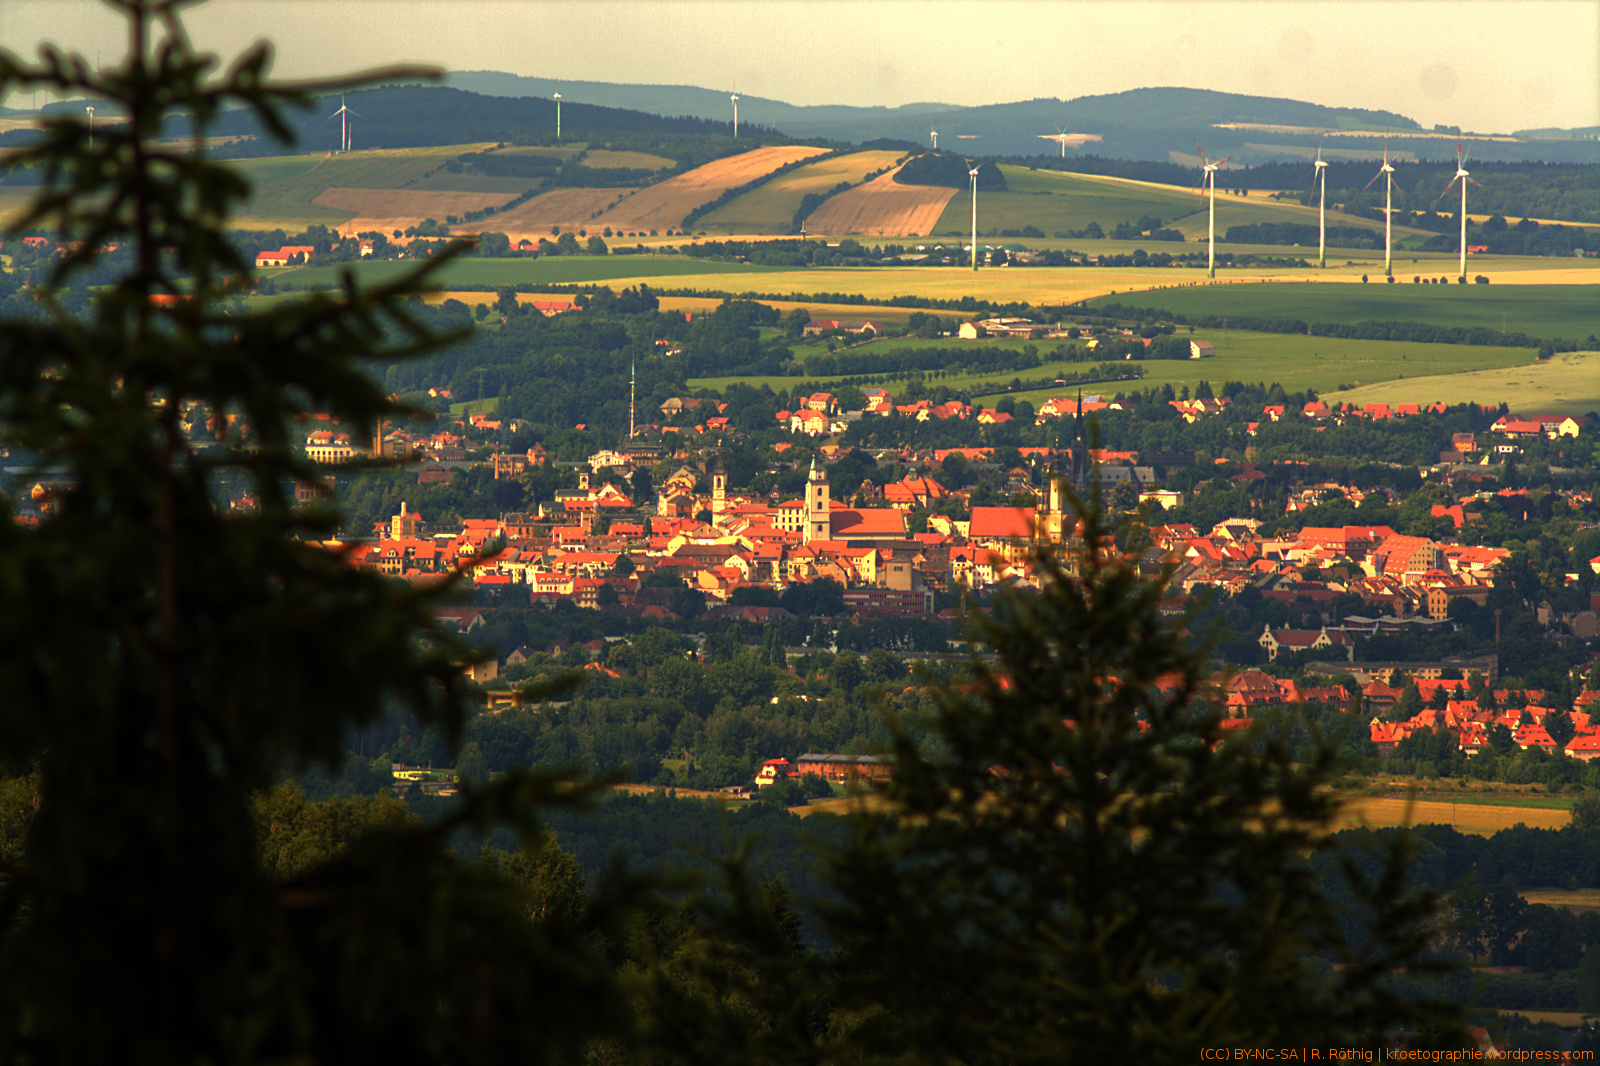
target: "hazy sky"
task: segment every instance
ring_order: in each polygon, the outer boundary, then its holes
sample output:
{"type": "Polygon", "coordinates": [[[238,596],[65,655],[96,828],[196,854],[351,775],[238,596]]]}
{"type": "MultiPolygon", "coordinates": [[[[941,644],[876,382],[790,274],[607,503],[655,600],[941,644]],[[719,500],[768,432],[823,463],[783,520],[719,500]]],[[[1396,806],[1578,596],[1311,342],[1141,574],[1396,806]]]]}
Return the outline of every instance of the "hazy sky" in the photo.
{"type": "MultiPolygon", "coordinates": [[[[1146,86],[1176,85],[1397,111],[1428,126],[1439,122],[1485,133],[1532,127],[1600,125],[1600,0],[1148,0],[424,0],[214,0],[190,11],[188,22],[195,40],[227,56],[262,36],[278,44],[276,72],[288,78],[343,73],[394,61],[422,61],[457,70],[489,70],[579,80],[697,85],[805,104],[895,105],[916,101],[976,104],[1105,93],[1146,86]]],[[[95,0],[0,0],[0,43],[27,55],[44,39],[110,61],[122,46],[116,19],[95,0]]]]}

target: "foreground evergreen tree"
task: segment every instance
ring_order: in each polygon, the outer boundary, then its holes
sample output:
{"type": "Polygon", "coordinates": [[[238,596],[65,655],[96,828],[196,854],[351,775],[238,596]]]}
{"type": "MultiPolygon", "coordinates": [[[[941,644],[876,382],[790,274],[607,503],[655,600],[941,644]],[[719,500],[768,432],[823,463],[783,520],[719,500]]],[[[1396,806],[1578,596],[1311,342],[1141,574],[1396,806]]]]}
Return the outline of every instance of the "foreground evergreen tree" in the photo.
{"type": "Polygon", "coordinates": [[[1439,900],[1404,889],[1409,850],[1400,844],[1384,855],[1342,856],[1330,850],[1332,747],[1301,765],[1276,738],[1223,730],[1201,655],[1180,623],[1158,612],[1165,583],[1142,579],[1129,560],[1110,549],[1098,514],[1086,514],[1086,550],[1068,561],[1042,549],[1036,560],[1043,591],[1002,597],[975,626],[974,683],[942,692],[930,745],[897,731],[895,773],[881,801],[856,814],[853,842],[831,856],[831,877],[841,901],[822,910],[841,951],[824,979],[846,1049],[868,1060],[934,1063],[1193,1062],[1203,1047],[1331,1047],[1381,1044],[1384,1030],[1411,1028],[1428,1040],[1453,1039],[1451,1007],[1396,997],[1385,982],[1399,970],[1423,973],[1439,900]]]}
{"type": "Polygon", "coordinates": [[[387,287],[244,310],[235,303],[252,270],[226,242],[224,224],[247,190],[238,175],[205,159],[204,130],[224,107],[249,107],[269,131],[284,134],[284,108],[312,103],[308,90],[273,87],[264,45],[223,71],[188,43],[173,0],[111,0],[129,25],[128,56],[100,75],[86,61],[45,50],[33,65],[0,51],[0,97],[37,86],[96,105],[98,123],[58,116],[8,165],[38,168],[38,195],[15,231],[46,227],[64,244],[50,286],[35,291],[41,315],[0,324],[0,441],[59,488],[38,524],[18,524],[12,500],[0,501],[0,755],[10,772],[34,771],[35,809],[20,856],[8,853],[0,905],[0,1058],[7,1062],[538,1061],[575,1057],[589,1034],[626,1031],[623,999],[580,923],[535,921],[515,878],[457,861],[444,844],[454,825],[508,818],[535,841],[534,802],[572,793],[555,779],[518,776],[470,795],[453,823],[428,831],[409,819],[378,821],[334,858],[275,876],[260,854],[251,797],[298,766],[339,763],[347,735],[398,705],[454,743],[462,730],[461,648],[433,619],[439,596],[355,570],[313,541],[335,528],[333,515],[296,508],[291,486],[318,479],[293,446],[297,417],[325,411],[359,434],[398,409],[363,371],[368,361],[424,352],[440,342],[408,316],[404,299],[427,281],[427,268],[387,287]],[[98,263],[128,264],[75,315],[61,305],[98,263]],[[185,424],[231,425],[221,447],[197,447],[185,424]],[[253,496],[253,507],[229,509],[229,493],[253,496]]]}

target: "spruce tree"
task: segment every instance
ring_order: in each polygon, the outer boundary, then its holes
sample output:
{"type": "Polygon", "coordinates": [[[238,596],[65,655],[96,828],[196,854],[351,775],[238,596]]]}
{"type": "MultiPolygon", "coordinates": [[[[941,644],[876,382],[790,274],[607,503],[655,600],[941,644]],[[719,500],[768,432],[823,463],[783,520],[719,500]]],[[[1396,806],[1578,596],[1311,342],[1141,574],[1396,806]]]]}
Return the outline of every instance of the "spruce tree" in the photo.
{"type": "Polygon", "coordinates": [[[9,771],[32,771],[33,811],[20,854],[10,854],[0,896],[0,1060],[27,1063],[318,1061],[536,1062],[575,1057],[590,1033],[627,1031],[622,995],[580,927],[533,922],[516,880],[457,860],[446,844],[454,827],[506,817],[536,845],[535,800],[567,795],[563,781],[521,774],[467,795],[458,817],[440,827],[380,823],[330,860],[287,872],[263,861],[252,803],[263,789],[303,766],[338,768],[350,733],[399,710],[456,744],[466,721],[462,667],[473,657],[434,617],[450,587],[422,592],[350,566],[343,551],[320,544],[339,524],[332,508],[297,504],[295,488],[325,478],[299,449],[300,421],[321,412],[364,440],[384,418],[403,414],[368,369],[439,345],[407,305],[444,259],[370,290],[346,277],[342,291],[259,307],[247,299],[254,266],[229,241],[226,224],[249,190],[237,171],[207,158],[205,132],[224,108],[247,108],[269,138],[287,139],[286,109],[316,104],[312,89],[269,81],[270,49],[260,45],[224,69],[190,44],[173,0],[111,0],[129,28],[128,55],[104,68],[45,47],[35,63],[0,50],[0,98],[36,87],[93,102],[94,130],[75,112],[52,115],[6,166],[34,168],[38,192],[11,232],[48,229],[62,252],[35,296],[38,313],[0,323],[0,443],[53,487],[35,516],[17,493],[0,500],[0,755],[9,771]],[[193,431],[207,423],[222,430],[214,444],[193,431]]]}

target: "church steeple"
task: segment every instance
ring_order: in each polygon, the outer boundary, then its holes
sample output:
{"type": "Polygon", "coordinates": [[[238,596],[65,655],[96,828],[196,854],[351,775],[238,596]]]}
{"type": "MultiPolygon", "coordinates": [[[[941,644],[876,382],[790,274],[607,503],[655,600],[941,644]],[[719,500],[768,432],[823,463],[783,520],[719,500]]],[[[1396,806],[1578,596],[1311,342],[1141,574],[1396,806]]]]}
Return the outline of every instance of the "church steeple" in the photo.
{"type": "Polygon", "coordinates": [[[806,492],[806,516],[802,543],[831,539],[831,523],[828,480],[826,469],[819,470],[813,456],[808,477],[806,492]]]}
{"type": "Polygon", "coordinates": [[[726,509],[726,490],[727,474],[721,455],[719,451],[712,475],[712,512],[714,516],[720,516],[726,509]]]}

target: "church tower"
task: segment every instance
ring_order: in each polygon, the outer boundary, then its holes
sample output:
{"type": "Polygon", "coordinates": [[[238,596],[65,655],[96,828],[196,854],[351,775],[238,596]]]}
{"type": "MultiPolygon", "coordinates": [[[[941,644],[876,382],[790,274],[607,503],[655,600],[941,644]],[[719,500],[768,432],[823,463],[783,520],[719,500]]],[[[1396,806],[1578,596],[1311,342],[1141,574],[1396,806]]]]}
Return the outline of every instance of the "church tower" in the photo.
{"type": "Polygon", "coordinates": [[[727,475],[720,452],[712,474],[712,512],[714,517],[722,516],[726,509],[726,489],[727,475]]]}
{"type": "Polygon", "coordinates": [[[807,543],[831,539],[831,523],[829,493],[829,486],[825,469],[819,470],[813,458],[808,479],[806,493],[806,516],[802,542],[807,543]]]}

